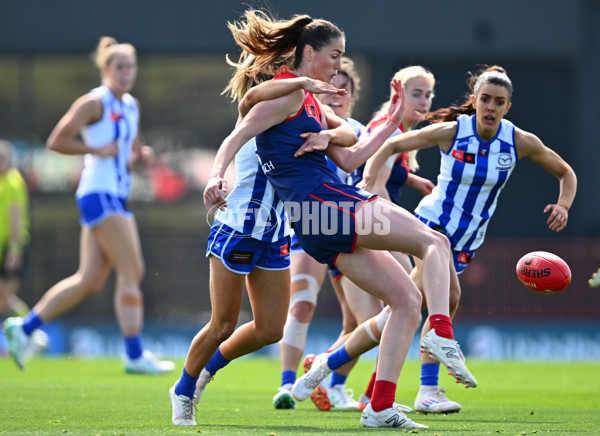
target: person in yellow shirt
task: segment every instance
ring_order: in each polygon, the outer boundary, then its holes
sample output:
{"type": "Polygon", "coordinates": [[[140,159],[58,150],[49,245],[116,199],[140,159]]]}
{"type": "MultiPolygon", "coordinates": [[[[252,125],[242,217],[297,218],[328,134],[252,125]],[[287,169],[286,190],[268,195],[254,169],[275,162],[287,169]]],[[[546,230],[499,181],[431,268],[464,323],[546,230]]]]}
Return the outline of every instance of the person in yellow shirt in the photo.
{"type": "Polygon", "coordinates": [[[28,310],[27,305],[16,296],[20,281],[24,260],[23,255],[30,238],[29,229],[28,198],[27,188],[24,180],[14,163],[12,158],[13,148],[11,143],[0,139],[0,314],[19,314],[28,310]]]}
{"type": "MultiPolygon", "coordinates": [[[[24,266],[24,253],[30,239],[29,226],[29,202],[27,186],[19,171],[14,165],[12,144],[5,140],[0,140],[0,317],[11,316],[25,316],[29,310],[29,306],[16,295],[19,289],[24,266]]],[[[28,350],[32,354],[42,354],[49,345],[49,339],[45,332],[39,330],[32,338],[32,347],[28,350]]]]}

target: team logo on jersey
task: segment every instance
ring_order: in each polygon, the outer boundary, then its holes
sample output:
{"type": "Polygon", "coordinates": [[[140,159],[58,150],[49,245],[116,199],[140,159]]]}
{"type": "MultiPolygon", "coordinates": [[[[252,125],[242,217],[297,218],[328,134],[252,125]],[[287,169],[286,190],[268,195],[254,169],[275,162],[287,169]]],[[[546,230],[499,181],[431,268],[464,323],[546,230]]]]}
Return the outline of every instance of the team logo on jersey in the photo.
{"type": "Polygon", "coordinates": [[[503,153],[498,156],[498,160],[497,162],[498,164],[496,168],[498,170],[509,170],[512,166],[513,162],[513,158],[511,154],[507,153],[503,153]]]}
{"type": "Polygon", "coordinates": [[[289,244],[286,244],[280,247],[280,252],[281,256],[285,256],[289,255],[289,244]]]}
{"type": "Polygon", "coordinates": [[[465,252],[460,252],[458,256],[458,262],[463,263],[468,263],[472,260],[472,256],[465,252]]]}
{"type": "Polygon", "coordinates": [[[110,119],[115,122],[119,122],[123,117],[123,115],[121,114],[116,113],[115,111],[111,111],[110,114],[110,119]]]}
{"type": "Polygon", "coordinates": [[[476,163],[475,162],[475,154],[473,153],[468,153],[463,151],[457,150],[453,150],[452,155],[455,159],[465,163],[472,164],[476,163]]]}

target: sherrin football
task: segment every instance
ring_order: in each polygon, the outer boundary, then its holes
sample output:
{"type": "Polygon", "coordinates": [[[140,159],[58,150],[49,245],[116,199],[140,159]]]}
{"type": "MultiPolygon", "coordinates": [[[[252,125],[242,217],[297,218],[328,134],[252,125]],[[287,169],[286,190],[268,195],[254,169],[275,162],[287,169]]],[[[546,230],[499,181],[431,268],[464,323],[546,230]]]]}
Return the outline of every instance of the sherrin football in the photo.
{"type": "Polygon", "coordinates": [[[535,251],[524,255],[518,262],[516,268],[516,273],[520,281],[528,288],[536,292],[545,294],[550,293],[556,293],[565,289],[571,283],[571,272],[569,267],[565,261],[556,255],[545,251],[535,251]]]}

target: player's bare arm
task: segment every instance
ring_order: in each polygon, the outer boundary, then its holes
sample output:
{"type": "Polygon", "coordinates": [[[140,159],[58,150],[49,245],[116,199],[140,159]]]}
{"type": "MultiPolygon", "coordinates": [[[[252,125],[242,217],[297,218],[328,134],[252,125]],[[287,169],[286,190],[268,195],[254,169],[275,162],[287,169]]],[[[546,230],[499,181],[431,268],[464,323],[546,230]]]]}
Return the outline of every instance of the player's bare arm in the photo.
{"type": "Polygon", "coordinates": [[[519,158],[523,158],[527,157],[557,177],[559,181],[559,196],[556,204],[549,204],[544,208],[544,213],[550,213],[547,222],[550,229],[557,232],[561,231],[566,227],[568,219],[568,212],[575,198],[577,187],[577,180],[576,175],[571,166],[560,157],[556,152],[545,146],[539,138],[535,135],[515,127],[515,144],[519,158]]]}
{"type": "Polygon", "coordinates": [[[47,141],[47,146],[50,150],[69,155],[79,155],[89,153],[95,154],[101,156],[112,156],[116,155],[117,149],[116,144],[110,143],[103,147],[97,148],[89,146],[77,138],[82,127],[97,121],[102,117],[102,104],[98,98],[88,94],[77,99],[72,105],[65,115],[61,119],[51,133],[47,141]]]}

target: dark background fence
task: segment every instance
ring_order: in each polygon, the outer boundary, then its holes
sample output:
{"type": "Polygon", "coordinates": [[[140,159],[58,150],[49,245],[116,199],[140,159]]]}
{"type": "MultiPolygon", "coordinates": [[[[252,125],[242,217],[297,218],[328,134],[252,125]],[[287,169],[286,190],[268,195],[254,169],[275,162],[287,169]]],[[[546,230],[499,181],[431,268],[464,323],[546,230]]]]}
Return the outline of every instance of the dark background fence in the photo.
{"type": "MultiPolygon", "coordinates": [[[[599,318],[600,297],[587,287],[586,280],[600,264],[600,177],[597,167],[600,157],[596,126],[600,118],[598,72],[600,68],[600,1],[593,0],[512,0],[491,4],[474,0],[403,2],[392,1],[348,3],[344,1],[290,3],[174,1],[0,0],[0,135],[17,142],[32,185],[32,241],[29,270],[24,282],[23,295],[32,303],[54,282],[74,272],[78,260],[78,219],[72,195],[75,178],[52,188],[47,181],[40,186],[41,172],[60,170],[55,164],[26,158],[46,138],[50,130],[75,98],[98,84],[98,73],[88,55],[103,34],[137,46],[140,70],[133,94],[141,101],[144,138],[190,189],[168,202],[157,201],[156,196],[139,196],[131,203],[138,219],[147,265],[144,287],[148,320],[196,319],[208,309],[208,264],[204,257],[208,229],[200,196],[206,165],[189,168],[189,152],[213,153],[235,122],[235,107],[220,94],[231,73],[223,56],[237,53],[225,23],[238,18],[247,5],[266,6],[284,19],[298,12],[329,19],[345,30],[347,54],[355,59],[364,86],[353,116],[364,123],[387,96],[389,79],[398,68],[419,63],[432,70],[437,78],[435,108],[453,104],[467,92],[466,75],[482,64],[500,64],[507,69],[516,89],[508,118],[520,127],[533,132],[570,162],[578,174],[579,188],[567,230],[558,235],[548,232],[542,210],[546,204],[557,201],[558,185],[554,177],[527,161],[521,161],[502,195],[485,243],[461,279],[464,295],[458,317],[486,319],[517,319],[528,317],[556,319],[599,318]],[[567,260],[573,271],[573,285],[560,295],[540,296],[520,286],[513,271],[519,257],[531,250],[551,250],[567,260]]],[[[109,285],[105,291],[84,303],[68,317],[101,318],[113,317],[109,285]]],[[[432,149],[420,153],[421,175],[434,180],[439,167],[439,151],[432,149]]],[[[339,308],[327,284],[316,314],[320,317],[339,316],[339,308]]],[[[416,193],[405,191],[406,209],[412,209],[419,199],[416,193]]]]}

